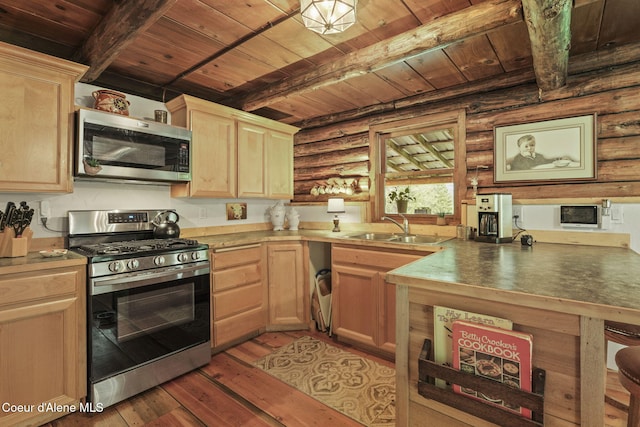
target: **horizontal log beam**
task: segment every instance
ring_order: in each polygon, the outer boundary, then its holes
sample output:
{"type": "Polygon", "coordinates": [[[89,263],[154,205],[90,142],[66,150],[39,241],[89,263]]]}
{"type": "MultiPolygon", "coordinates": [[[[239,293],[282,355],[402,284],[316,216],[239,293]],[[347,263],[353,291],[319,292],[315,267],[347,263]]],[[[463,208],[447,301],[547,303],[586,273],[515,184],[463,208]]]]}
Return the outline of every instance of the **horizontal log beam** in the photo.
{"type": "Polygon", "coordinates": [[[318,67],[311,72],[293,76],[248,96],[241,104],[243,110],[252,111],[306,92],[378,70],[418,55],[445,47],[451,44],[479,35],[508,24],[522,21],[522,6],[520,0],[490,0],[445,16],[414,29],[350,53],[340,59],[318,67]]]}
{"type": "Polygon", "coordinates": [[[98,78],[104,70],[108,67],[124,48],[134,41],[139,34],[143,32],[161,17],[175,4],[177,0],[125,0],[116,2],[93,31],[91,35],[74,55],[73,60],[89,65],[90,69],[85,73],[81,81],[86,82],[91,82],[98,78]]]}

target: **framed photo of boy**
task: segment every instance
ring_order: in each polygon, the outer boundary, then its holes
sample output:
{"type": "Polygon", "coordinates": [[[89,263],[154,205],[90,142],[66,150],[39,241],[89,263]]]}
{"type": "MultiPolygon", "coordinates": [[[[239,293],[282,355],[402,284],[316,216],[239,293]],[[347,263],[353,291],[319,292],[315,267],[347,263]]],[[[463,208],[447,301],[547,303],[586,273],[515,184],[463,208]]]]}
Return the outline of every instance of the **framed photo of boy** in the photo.
{"type": "Polygon", "coordinates": [[[494,127],[494,182],[559,181],[586,180],[595,180],[597,175],[596,158],[596,114],[512,125],[494,127]]]}

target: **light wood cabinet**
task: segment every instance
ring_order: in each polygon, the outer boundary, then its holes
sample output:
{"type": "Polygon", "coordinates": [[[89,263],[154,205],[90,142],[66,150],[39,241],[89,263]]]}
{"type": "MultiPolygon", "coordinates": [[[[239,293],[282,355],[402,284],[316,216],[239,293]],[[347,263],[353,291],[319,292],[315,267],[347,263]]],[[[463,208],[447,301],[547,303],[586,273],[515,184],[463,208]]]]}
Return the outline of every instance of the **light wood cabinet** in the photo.
{"type": "Polygon", "coordinates": [[[0,146],[2,150],[0,161],[0,191],[21,192],[71,192],[73,188],[72,169],[72,152],[74,129],[74,84],[88,67],[11,45],[0,42],[0,91],[3,97],[3,107],[0,112],[0,146]]]}
{"type": "Polygon", "coordinates": [[[236,197],[237,193],[236,184],[236,165],[237,159],[236,126],[235,120],[231,116],[232,109],[214,104],[210,102],[187,96],[182,96],[169,101],[166,105],[172,115],[172,125],[184,127],[192,131],[191,159],[192,163],[192,182],[172,185],[171,193],[172,197],[190,197],[231,198],[236,197]]]}
{"type": "Polygon", "coordinates": [[[384,250],[342,245],[332,245],[332,307],[333,332],[339,337],[391,354],[395,354],[395,285],[385,282],[385,275],[389,271],[428,255],[424,252],[415,252],[384,250]]]}
{"type": "Polygon", "coordinates": [[[172,124],[185,127],[192,130],[192,182],[187,184],[177,184],[172,186],[172,197],[255,198],[291,199],[293,195],[293,136],[298,129],[292,126],[186,95],[170,100],[166,105],[172,115],[172,124]]]}
{"type": "Polygon", "coordinates": [[[308,281],[304,280],[308,276],[305,261],[309,257],[304,255],[306,242],[271,242],[266,244],[267,248],[269,292],[269,319],[268,326],[270,330],[299,329],[307,329],[309,324],[309,293],[308,281]]]}
{"type": "Polygon", "coordinates": [[[265,330],[267,318],[267,289],[263,265],[264,251],[261,244],[213,251],[211,256],[212,264],[212,303],[211,307],[212,319],[212,347],[217,347],[234,342],[238,340],[265,330]]]}
{"type": "Polygon", "coordinates": [[[86,395],[86,315],[85,266],[79,266],[43,270],[35,272],[6,274],[0,278],[0,350],[0,402],[12,405],[34,405],[32,411],[20,412],[9,409],[0,411],[0,425],[40,425],[66,414],[57,410],[39,411],[38,404],[73,405],[77,408],[80,400],[86,395]]]}

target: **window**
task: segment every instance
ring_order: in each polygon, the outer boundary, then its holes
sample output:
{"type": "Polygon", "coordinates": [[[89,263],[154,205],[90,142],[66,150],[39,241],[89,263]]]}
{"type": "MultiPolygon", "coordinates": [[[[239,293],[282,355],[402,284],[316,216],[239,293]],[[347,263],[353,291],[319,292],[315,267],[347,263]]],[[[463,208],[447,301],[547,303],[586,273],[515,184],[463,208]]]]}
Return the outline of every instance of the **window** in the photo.
{"type": "Polygon", "coordinates": [[[419,222],[431,223],[438,214],[443,214],[459,219],[460,200],[466,189],[466,166],[464,144],[464,112],[456,112],[405,120],[373,126],[370,135],[370,140],[374,142],[376,164],[376,201],[373,211],[374,218],[378,220],[385,215],[396,214],[403,211],[419,222]],[[393,200],[390,196],[393,192],[407,192],[411,195],[405,207],[393,200]]]}

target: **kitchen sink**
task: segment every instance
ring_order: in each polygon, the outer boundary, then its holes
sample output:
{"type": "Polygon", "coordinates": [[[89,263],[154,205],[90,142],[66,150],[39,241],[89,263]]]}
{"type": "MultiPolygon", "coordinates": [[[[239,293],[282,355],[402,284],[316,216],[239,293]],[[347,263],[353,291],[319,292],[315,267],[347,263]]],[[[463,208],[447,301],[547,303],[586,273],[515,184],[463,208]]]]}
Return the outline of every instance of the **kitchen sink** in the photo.
{"type": "Polygon", "coordinates": [[[451,239],[451,237],[441,236],[408,234],[409,235],[388,233],[364,233],[347,237],[353,239],[376,241],[395,243],[420,244],[437,244],[445,241],[451,239]]]}
{"type": "Polygon", "coordinates": [[[398,235],[390,233],[365,233],[353,236],[349,236],[349,238],[365,240],[386,241],[395,241],[398,235]]]}

